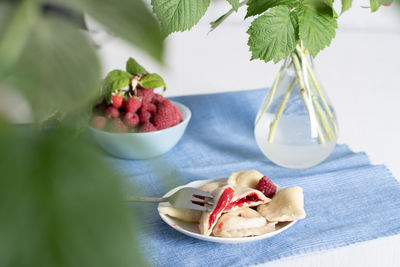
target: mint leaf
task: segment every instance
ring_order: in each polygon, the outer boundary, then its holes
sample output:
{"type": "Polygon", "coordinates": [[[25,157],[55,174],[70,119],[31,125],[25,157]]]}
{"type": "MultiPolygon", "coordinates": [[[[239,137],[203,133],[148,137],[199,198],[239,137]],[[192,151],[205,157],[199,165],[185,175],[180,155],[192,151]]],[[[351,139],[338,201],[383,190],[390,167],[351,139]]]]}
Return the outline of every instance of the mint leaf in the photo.
{"type": "Polygon", "coordinates": [[[387,2],[389,2],[389,0],[370,0],[371,13],[372,12],[374,12],[378,10],[380,6],[386,3],[387,2]]]}
{"type": "Polygon", "coordinates": [[[65,2],[71,3],[78,8],[83,10],[107,28],[113,34],[125,39],[134,45],[142,49],[158,60],[162,60],[162,38],[156,18],[153,15],[146,6],[143,0],[70,0],[65,2]]]}
{"type": "Polygon", "coordinates": [[[157,74],[153,73],[154,74],[149,74],[142,78],[139,83],[144,88],[153,88],[163,87],[163,91],[167,90],[166,89],[166,85],[162,77],[157,74]]]}
{"type": "Polygon", "coordinates": [[[151,0],[151,4],[154,12],[157,16],[161,24],[162,32],[167,35],[173,32],[183,31],[191,29],[201,18],[205,13],[210,3],[210,0],[151,0]]]}
{"type": "Polygon", "coordinates": [[[245,18],[261,14],[265,11],[276,6],[283,5],[294,5],[296,2],[296,0],[250,0],[247,5],[248,5],[247,13],[245,17],[245,18]]]}
{"type": "Polygon", "coordinates": [[[253,21],[247,33],[250,35],[248,42],[248,44],[252,53],[252,59],[261,59],[267,62],[272,60],[276,63],[285,58],[294,50],[298,39],[298,28],[297,17],[295,13],[291,12],[290,8],[286,6],[279,6],[271,9],[253,21]]]}
{"type": "Polygon", "coordinates": [[[130,82],[131,74],[127,72],[120,70],[114,70],[110,72],[109,72],[103,82],[102,93],[106,100],[109,104],[111,103],[112,95],[114,91],[122,89],[128,86],[129,86],[130,82]]]}
{"type": "Polygon", "coordinates": [[[130,82],[131,74],[127,72],[120,70],[113,70],[107,75],[104,81],[104,88],[105,88],[107,92],[119,90],[128,86],[130,82]]]}
{"type": "Polygon", "coordinates": [[[231,5],[233,9],[237,12],[239,7],[239,0],[227,0],[231,5]]]}
{"type": "Polygon", "coordinates": [[[352,1],[354,0],[341,0],[342,6],[341,10],[341,14],[345,12],[346,11],[351,8],[352,4],[352,1]]]}
{"type": "Polygon", "coordinates": [[[137,61],[132,58],[129,58],[126,64],[126,71],[133,75],[141,75],[147,73],[148,73],[146,69],[141,66],[137,61]]]}
{"type": "Polygon", "coordinates": [[[302,40],[305,47],[312,55],[314,58],[318,53],[320,51],[330,45],[331,41],[335,36],[337,25],[337,21],[332,15],[332,9],[327,5],[322,6],[322,5],[317,6],[311,5],[316,1],[305,1],[305,4],[299,8],[299,34],[300,40],[302,40]]]}

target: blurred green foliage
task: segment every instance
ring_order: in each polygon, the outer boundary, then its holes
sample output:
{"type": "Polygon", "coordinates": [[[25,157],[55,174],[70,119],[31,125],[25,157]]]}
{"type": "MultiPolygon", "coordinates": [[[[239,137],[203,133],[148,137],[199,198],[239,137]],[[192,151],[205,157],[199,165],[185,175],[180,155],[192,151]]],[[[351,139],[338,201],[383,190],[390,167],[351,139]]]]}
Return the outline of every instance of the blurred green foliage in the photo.
{"type": "Polygon", "coordinates": [[[128,210],[123,200],[123,181],[99,156],[92,144],[80,136],[76,137],[74,129],[77,124],[86,125],[90,107],[101,95],[101,67],[93,43],[82,30],[82,14],[87,14],[98,21],[113,35],[121,37],[158,60],[162,58],[163,44],[157,21],[141,0],[0,0],[0,91],[4,88],[18,90],[31,107],[34,120],[31,126],[22,127],[0,118],[0,266],[139,266],[144,264],[134,242],[136,220],[128,210]],[[42,122],[56,113],[65,119],[57,127],[42,129],[42,122]]]}

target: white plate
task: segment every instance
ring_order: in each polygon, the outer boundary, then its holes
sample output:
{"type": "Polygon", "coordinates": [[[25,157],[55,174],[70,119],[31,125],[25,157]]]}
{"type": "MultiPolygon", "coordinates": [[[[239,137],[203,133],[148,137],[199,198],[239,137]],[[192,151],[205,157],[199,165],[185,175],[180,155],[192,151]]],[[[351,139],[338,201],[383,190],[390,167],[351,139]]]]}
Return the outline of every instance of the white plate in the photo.
{"type": "MultiPolygon", "coordinates": [[[[256,241],[264,239],[269,238],[281,232],[286,230],[295,224],[298,221],[286,222],[281,222],[276,225],[276,230],[272,232],[257,236],[246,237],[238,238],[227,238],[211,236],[207,236],[200,234],[197,223],[193,223],[185,222],[175,218],[162,214],[159,211],[159,214],[162,220],[174,229],[182,233],[191,237],[206,241],[222,243],[231,244],[250,242],[256,241]]],[[[184,187],[193,187],[197,188],[201,186],[209,183],[218,182],[226,183],[227,178],[217,178],[215,179],[194,181],[185,185],[174,188],[164,195],[164,197],[168,197],[174,193],[178,190],[184,187]]],[[[163,206],[170,204],[164,203],[160,203],[158,207],[163,206]]]]}

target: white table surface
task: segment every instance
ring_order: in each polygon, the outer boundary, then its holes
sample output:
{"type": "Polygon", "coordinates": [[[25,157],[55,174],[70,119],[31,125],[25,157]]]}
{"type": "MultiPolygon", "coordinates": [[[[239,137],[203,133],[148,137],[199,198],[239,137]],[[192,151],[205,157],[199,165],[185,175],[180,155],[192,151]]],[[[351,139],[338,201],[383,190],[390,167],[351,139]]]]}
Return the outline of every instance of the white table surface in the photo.
{"type": "MultiPolygon", "coordinates": [[[[365,1],[354,1],[353,9],[340,18],[337,34],[330,47],[324,50],[316,59],[317,72],[336,110],[339,122],[340,132],[339,143],[346,143],[355,151],[366,151],[374,164],[384,164],[390,168],[396,178],[400,179],[400,87],[398,82],[400,78],[400,11],[393,7],[383,8],[376,13],[370,14],[368,9],[361,8],[360,5],[369,6],[365,1]]],[[[192,31],[174,34],[167,39],[165,66],[161,66],[142,52],[116,39],[106,41],[100,50],[106,72],[114,68],[122,68],[128,56],[132,56],[139,60],[146,68],[159,73],[164,77],[168,85],[167,96],[220,92],[270,87],[280,65],[258,61],[249,61],[251,55],[248,51],[246,30],[250,21],[243,23],[243,11],[231,18],[217,30],[207,35],[209,28],[208,23],[229,7],[224,3],[214,3],[206,15],[192,31]]],[[[400,266],[400,234],[350,246],[268,263],[264,266],[327,266],[400,266]]]]}

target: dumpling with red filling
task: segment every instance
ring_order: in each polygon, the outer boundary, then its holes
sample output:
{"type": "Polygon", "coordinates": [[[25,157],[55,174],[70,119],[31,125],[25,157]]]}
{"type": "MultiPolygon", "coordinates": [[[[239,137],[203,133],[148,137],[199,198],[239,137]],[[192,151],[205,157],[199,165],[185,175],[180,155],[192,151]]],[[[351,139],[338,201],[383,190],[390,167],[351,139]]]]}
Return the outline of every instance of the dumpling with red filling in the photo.
{"type": "Polygon", "coordinates": [[[240,186],[236,186],[234,195],[231,201],[227,207],[226,207],[224,212],[234,211],[234,210],[247,207],[252,207],[257,206],[261,204],[267,203],[272,200],[271,199],[265,196],[262,192],[255,189],[248,188],[240,186]]]}
{"type": "Polygon", "coordinates": [[[206,235],[210,235],[214,226],[226,207],[231,201],[233,197],[234,193],[234,189],[232,185],[227,185],[216,189],[211,193],[214,197],[214,203],[212,207],[210,212],[203,212],[199,222],[199,229],[201,234],[206,235]]]}

